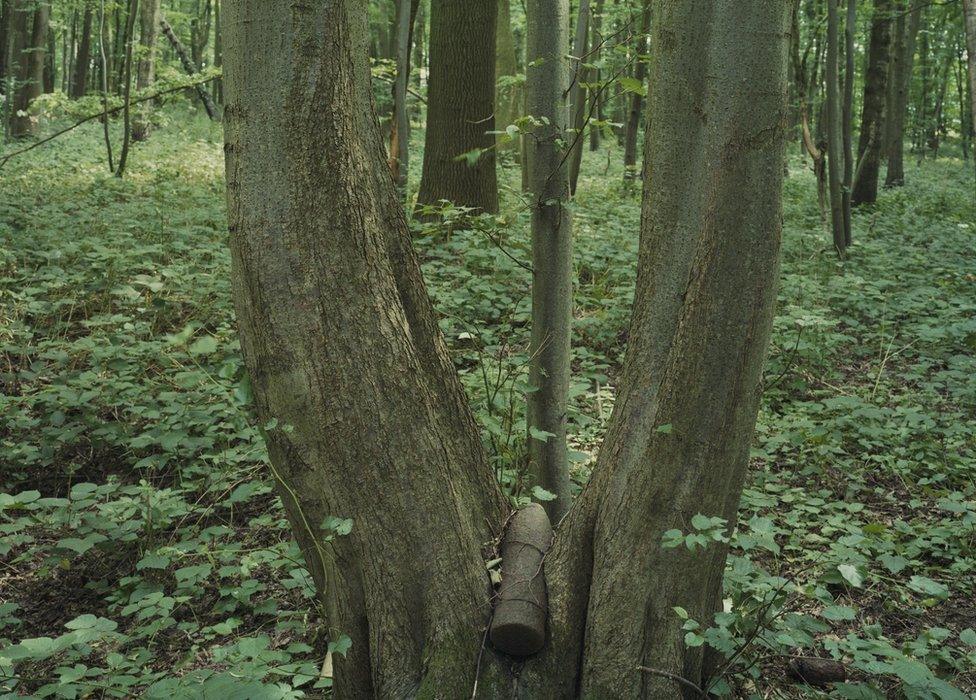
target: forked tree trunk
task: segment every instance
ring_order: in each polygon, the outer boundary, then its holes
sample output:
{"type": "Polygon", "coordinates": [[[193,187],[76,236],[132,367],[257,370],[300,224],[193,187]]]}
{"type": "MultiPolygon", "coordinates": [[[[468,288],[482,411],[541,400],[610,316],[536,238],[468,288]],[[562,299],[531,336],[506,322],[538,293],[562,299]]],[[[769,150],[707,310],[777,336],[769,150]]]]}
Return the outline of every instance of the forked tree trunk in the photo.
{"type": "Polygon", "coordinates": [[[74,76],[71,82],[70,97],[75,98],[83,97],[87,91],[87,82],[91,60],[91,41],[93,14],[91,5],[86,4],[83,15],[81,36],[74,65],[74,76]]]}
{"type": "Polygon", "coordinates": [[[838,70],[839,66],[839,25],[838,0],[827,0],[828,22],[826,66],[826,98],[828,154],[827,161],[833,245],[840,257],[845,254],[847,242],[844,213],[843,176],[844,171],[842,121],[838,70]]]}
{"type": "Polygon", "coordinates": [[[919,32],[922,13],[919,0],[910,0],[900,6],[900,14],[896,22],[896,37],[893,43],[893,56],[894,64],[890,75],[889,90],[886,148],[888,163],[885,184],[886,188],[904,185],[904,133],[911,79],[914,63],[916,38],[919,32]]]}
{"type": "MultiPolygon", "coordinates": [[[[192,59],[170,25],[164,18],[160,18],[160,27],[177,55],[187,75],[193,75],[198,71],[198,67],[192,59]]],[[[194,88],[208,116],[211,120],[218,120],[218,112],[212,98],[203,83],[198,83],[194,88]]]]}
{"type": "Polygon", "coordinates": [[[528,113],[542,122],[526,140],[529,168],[529,195],[531,199],[533,267],[530,383],[534,389],[528,396],[529,445],[532,470],[536,482],[556,497],[545,504],[550,520],[555,524],[568,511],[571,501],[566,438],[567,430],[567,400],[570,377],[570,342],[573,300],[572,221],[567,205],[570,187],[566,144],[571,143],[576,134],[570,129],[570,106],[567,100],[572,73],[564,58],[569,17],[568,0],[533,0],[527,7],[527,75],[526,96],[528,113]]]}
{"type": "Polygon", "coordinates": [[[430,13],[428,104],[424,155],[418,201],[419,205],[436,205],[441,200],[491,213],[498,212],[498,195],[495,165],[494,134],[495,54],[495,30],[497,11],[494,3],[484,0],[474,3],[462,3],[455,0],[432,0],[430,13]]]}
{"type": "MultiPolygon", "coordinates": [[[[155,76],[155,67],[156,47],[160,17],[160,0],[141,0],[139,16],[140,20],[140,53],[136,84],[137,90],[144,90],[152,86],[155,76]]],[[[152,102],[147,101],[140,104],[134,122],[132,130],[132,138],[137,141],[142,141],[148,138],[151,124],[152,102]]]]}
{"type": "Polygon", "coordinates": [[[853,205],[876,202],[882,147],[882,138],[889,58],[891,47],[891,19],[892,9],[891,0],[875,0],[864,83],[863,103],[858,144],[858,175],[854,182],[851,201],[853,205]]]}
{"type": "Polygon", "coordinates": [[[524,697],[672,698],[683,690],[674,680],[636,670],[643,664],[702,683],[702,649],[686,647],[676,604],[703,621],[719,608],[726,550],[714,546],[702,553],[662,548],[662,533],[686,525],[699,512],[735,520],[758,406],[760,372],[773,318],[778,273],[789,0],[691,0],[657,5],[637,290],[628,355],[610,430],[590,483],[560,528],[545,565],[550,605],[547,646],[511,677],[509,664],[481,645],[491,602],[482,546],[501,530],[505,509],[421,279],[371,108],[366,16],[358,0],[305,4],[228,0],[223,11],[227,102],[226,145],[233,284],[241,342],[280,495],[326,607],[331,634],[347,633],[353,644],[334,669],[337,697],[472,697],[524,697]],[[352,519],[351,533],[330,538],[329,517],[352,519]]]}

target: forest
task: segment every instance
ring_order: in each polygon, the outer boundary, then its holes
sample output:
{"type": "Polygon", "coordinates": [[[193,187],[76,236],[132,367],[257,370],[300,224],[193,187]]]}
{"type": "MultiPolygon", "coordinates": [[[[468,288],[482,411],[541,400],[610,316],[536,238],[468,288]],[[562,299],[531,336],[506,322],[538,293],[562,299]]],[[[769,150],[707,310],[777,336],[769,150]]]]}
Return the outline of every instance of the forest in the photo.
{"type": "Polygon", "coordinates": [[[976,0],[0,0],[0,698],[536,698],[976,700],[976,0]]]}

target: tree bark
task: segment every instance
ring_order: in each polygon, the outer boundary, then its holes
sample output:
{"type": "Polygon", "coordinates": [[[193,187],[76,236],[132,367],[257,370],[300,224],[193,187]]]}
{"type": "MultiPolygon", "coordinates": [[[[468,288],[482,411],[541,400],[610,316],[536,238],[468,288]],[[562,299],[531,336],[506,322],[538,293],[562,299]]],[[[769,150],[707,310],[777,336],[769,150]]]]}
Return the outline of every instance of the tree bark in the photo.
{"type": "Polygon", "coordinates": [[[43,87],[45,58],[47,53],[47,39],[51,5],[46,2],[35,3],[28,0],[22,0],[14,3],[14,12],[13,23],[14,31],[12,57],[18,68],[16,75],[17,85],[10,110],[10,135],[15,139],[33,134],[36,126],[35,121],[28,113],[31,103],[42,94],[43,87]]]}
{"type": "MultiPolygon", "coordinates": [[[[213,4],[214,22],[214,37],[213,66],[216,68],[222,68],[222,58],[223,44],[221,31],[220,10],[221,12],[220,0],[214,0],[213,4]]],[[[223,105],[223,97],[222,82],[220,77],[216,77],[213,82],[212,94],[216,104],[223,105]]]]}
{"type": "Polygon", "coordinates": [[[828,18],[826,69],[826,93],[828,156],[827,160],[833,244],[838,254],[843,257],[846,250],[846,233],[844,217],[843,175],[844,169],[842,123],[838,73],[839,55],[839,29],[838,0],[827,0],[828,18]]]}
{"type": "Polygon", "coordinates": [[[568,158],[569,162],[569,179],[571,196],[575,194],[581,165],[586,117],[586,92],[585,84],[590,80],[589,71],[584,64],[589,61],[587,54],[590,20],[590,0],[580,0],[572,49],[570,95],[570,114],[572,118],[567,136],[570,146],[568,158]]]}
{"type": "Polygon", "coordinates": [[[969,118],[968,122],[971,145],[976,143],[976,0],[963,0],[963,9],[968,61],[968,92],[970,100],[969,109],[969,118]]]}
{"type": "Polygon", "coordinates": [[[891,23],[892,5],[891,0],[875,0],[870,36],[864,83],[863,102],[857,153],[859,175],[854,182],[851,201],[853,205],[874,203],[877,199],[881,154],[883,145],[882,139],[889,58],[891,50],[891,23]]]}
{"type": "Polygon", "coordinates": [[[570,67],[564,62],[569,18],[568,0],[533,0],[527,7],[527,76],[526,96],[528,113],[541,122],[527,139],[529,171],[529,190],[532,206],[532,233],[533,267],[530,383],[534,389],[528,396],[529,445],[532,470],[535,482],[553,494],[555,498],[544,504],[552,522],[557,524],[571,504],[566,437],[567,404],[570,375],[570,343],[573,295],[572,274],[572,219],[566,204],[570,188],[568,160],[565,144],[571,143],[575,133],[568,129],[570,122],[568,97],[571,78],[570,67]]]}
{"type": "Polygon", "coordinates": [[[494,131],[495,53],[495,30],[497,11],[494,2],[461,3],[454,0],[432,0],[429,45],[428,104],[424,157],[417,205],[437,205],[440,200],[490,213],[498,212],[498,196],[495,167],[494,137],[490,132],[494,131]]]}
{"type": "Polygon", "coordinates": [[[119,157],[119,162],[115,174],[119,179],[123,177],[127,163],[130,144],[132,136],[131,129],[131,103],[132,69],[134,34],[135,19],[138,8],[138,0],[129,0],[127,11],[127,24],[126,31],[127,41],[124,62],[123,107],[123,141],[119,157]]]}
{"type": "MultiPolygon", "coordinates": [[[[604,0],[598,0],[592,17],[591,46],[589,61],[593,63],[599,63],[603,41],[602,26],[604,10],[604,0]]],[[[595,116],[597,121],[603,123],[603,89],[589,89],[590,114],[595,116]]],[[[601,127],[595,128],[591,127],[589,131],[590,151],[598,151],[601,138],[601,127]]],[[[599,67],[591,72],[591,81],[598,84],[601,82],[601,71],[599,67]]]]}
{"type": "MultiPolygon", "coordinates": [[[[160,25],[164,34],[177,54],[186,73],[190,75],[197,73],[198,67],[187,53],[185,48],[176,35],[169,24],[164,18],[160,18],[160,25]]],[[[203,84],[198,84],[195,89],[202,104],[203,104],[208,116],[212,120],[217,120],[218,114],[216,107],[209,93],[203,84]]]]}
{"type": "Polygon", "coordinates": [[[393,111],[391,123],[389,156],[388,162],[396,184],[402,191],[406,188],[409,164],[409,144],[410,124],[407,109],[407,92],[410,69],[410,51],[412,23],[415,14],[417,3],[410,0],[395,0],[395,41],[396,73],[393,86],[393,111]]]}
{"type": "Polygon", "coordinates": [[[74,76],[72,80],[70,95],[73,98],[79,98],[85,95],[87,91],[87,82],[91,59],[91,41],[93,12],[90,5],[86,5],[84,11],[81,35],[74,67],[74,76]]]}
{"type": "Polygon", "coordinates": [[[842,196],[845,248],[852,244],[852,222],[851,199],[855,164],[853,150],[853,102],[855,74],[854,50],[855,50],[854,36],[856,20],[856,0],[847,0],[847,9],[845,27],[845,51],[844,91],[842,109],[843,148],[844,152],[843,194],[842,196]]]}
{"type": "MultiPolygon", "coordinates": [[[[233,290],[243,350],[279,493],[325,605],[330,630],[350,636],[352,647],[335,665],[337,697],[471,697],[475,684],[482,697],[671,698],[682,692],[675,680],[638,671],[639,664],[702,683],[702,649],[686,647],[675,604],[702,621],[718,610],[726,550],[715,545],[703,553],[662,548],[663,532],[686,525],[698,512],[735,520],[758,406],[760,373],[772,322],[778,270],[789,4],[787,0],[693,0],[656,6],[638,278],[628,355],[609,433],[590,483],[561,526],[544,565],[550,604],[545,648],[511,676],[509,662],[482,648],[491,597],[481,546],[501,533],[505,507],[428,301],[371,108],[365,13],[356,0],[292,5],[261,0],[233,0],[224,7],[227,124],[225,129],[233,290]]],[[[566,32],[565,0],[560,13],[541,30],[566,32]]]]}
{"type": "MultiPolygon", "coordinates": [[[[140,91],[145,90],[153,85],[155,77],[155,66],[157,33],[160,23],[160,0],[142,0],[139,13],[140,23],[140,55],[138,67],[136,87],[140,91]]],[[[136,141],[143,141],[148,138],[151,127],[152,103],[148,101],[141,104],[137,112],[132,131],[132,138],[136,141]]]]}
{"type": "Polygon", "coordinates": [[[11,16],[13,8],[13,0],[0,0],[0,89],[5,95],[8,90],[7,85],[8,77],[8,58],[11,27],[11,16]]]}
{"type": "MultiPolygon", "coordinates": [[[[637,141],[639,129],[643,96],[638,92],[634,92],[630,96],[630,108],[627,116],[624,147],[624,178],[628,179],[636,177],[637,171],[637,141]]],[[[644,0],[641,20],[640,31],[635,42],[635,59],[636,63],[633,77],[643,86],[645,82],[647,67],[646,62],[642,58],[647,52],[647,35],[650,30],[652,6],[651,0],[644,0]]]]}
{"type": "Polygon", "coordinates": [[[896,187],[904,184],[903,152],[904,148],[904,131],[909,92],[914,61],[916,37],[919,31],[922,12],[918,5],[918,0],[909,0],[911,4],[905,8],[903,4],[896,22],[896,37],[893,47],[893,64],[889,82],[889,91],[886,148],[888,164],[885,182],[885,187],[896,187]]]}

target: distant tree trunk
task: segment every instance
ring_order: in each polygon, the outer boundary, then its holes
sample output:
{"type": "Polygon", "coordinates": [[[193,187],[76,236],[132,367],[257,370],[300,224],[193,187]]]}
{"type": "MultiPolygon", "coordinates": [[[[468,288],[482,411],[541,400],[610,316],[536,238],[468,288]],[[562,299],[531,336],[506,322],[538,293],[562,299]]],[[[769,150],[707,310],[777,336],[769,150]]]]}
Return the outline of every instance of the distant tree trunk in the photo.
{"type": "MultiPolygon", "coordinates": [[[[212,5],[212,0],[203,0],[203,11],[196,16],[191,21],[191,30],[190,53],[193,63],[200,69],[204,68],[205,62],[206,48],[209,41],[211,27],[212,5]]],[[[197,5],[199,8],[199,1],[197,5]]]]}
{"type": "Polygon", "coordinates": [[[585,135],[586,109],[586,89],[584,84],[589,82],[589,71],[583,64],[590,60],[584,56],[587,52],[590,21],[590,0],[580,0],[573,43],[571,65],[570,106],[571,123],[567,136],[570,146],[568,155],[570,194],[575,195],[580,169],[585,135]]]}
{"type": "Polygon", "coordinates": [[[968,73],[969,117],[968,124],[969,128],[970,144],[976,144],[976,0],[963,0],[963,9],[968,61],[968,73]]]}
{"type": "Polygon", "coordinates": [[[51,6],[48,2],[35,3],[30,0],[21,0],[14,3],[14,14],[15,33],[12,56],[18,67],[17,79],[18,83],[14,96],[10,114],[10,136],[16,138],[31,135],[35,129],[35,122],[28,113],[29,105],[42,94],[44,75],[45,58],[47,53],[47,39],[51,6]]]}
{"type": "MultiPolygon", "coordinates": [[[[773,321],[779,256],[789,0],[690,0],[655,4],[654,62],[650,84],[646,171],[632,333],[608,435],[590,481],[559,529],[540,569],[549,595],[545,647],[531,659],[506,659],[483,643],[492,594],[484,560],[503,527],[506,509],[426,292],[371,109],[366,15],[359,0],[307,3],[234,0],[223,11],[228,124],[225,132],[233,293],[241,342],[277,490],[322,602],[331,635],[346,634],[352,644],[334,668],[336,697],[467,697],[586,698],[669,700],[686,692],[676,678],[704,685],[708,676],[703,647],[689,644],[674,606],[705,622],[721,609],[727,547],[716,543],[696,552],[662,546],[665,531],[686,528],[696,513],[724,519],[726,533],[733,532],[759,403],[761,371],[773,321]]],[[[560,14],[545,20],[566,27],[565,0],[560,14]]]]}
{"type": "Polygon", "coordinates": [[[81,36],[74,65],[74,76],[71,82],[70,98],[79,98],[84,96],[87,90],[87,80],[89,72],[91,59],[91,43],[93,12],[91,6],[86,4],[83,15],[81,36]]]}
{"type": "Polygon", "coordinates": [[[872,203],[876,202],[882,147],[882,138],[889,59],[891,48],[891,21],[892,5],[891,0],[875,0],[864,81],[863,103],[858,144],[858,176],[854,182],[851,201],[853,205],[872,203]]]}
{"type": "Polygon", "coordinates": [[[12,0],[0,0],[0,90],[5,94],[7,93],[8,67],[8,57],[10,41],[11,21],[11,15],[14,5],[12,0]]]}
{"type": "Polygon", "coordinates": [[[389,154],[389,165],[397,186],[406,189],[409,165],[409,152],[410,122],[407,107],[407,99],[410,69],[410,54],[413,23],[419,0],[396,0],[395,16],[396,20],[396,73],[393,88],[393,114],[391,122],[391,135],[389,154]]]}
{"type": "Polygon", "coordinates": [[[845,71],[842,113],[843,144],[844,154],[843,193],[842,197],[845,241],[845,247],[852,244],[852,223],[851,200],[855,164],[853,150],[853,103],[855,74],[855,64],[854,53],[855,47],[854,36],[856,21],[856,0],[847,0],[847,9],[845,27],[845,71]]]}
{"type": "Polygon", "coordinates": [[[827,123],[828,156],[827,161],[833,241],[837,253],[843,257],[846,251],[846,235],[844,215],[843,174],[844,168],[842,122],[839,82],[839,46],[840,42],[838,0],[827,0],[828,22],[826,68],[827,123]]]}
{"type": "Polygon", "coordinates": [[[43,70],[43,93],[50,94],[54,92],[57,80],[56,32],[50,29],[47,32],[47,49],[44,57],[43,70]]]}
{"type": "Polygon", "coordinates": [[[495,167],[494,132],[495,52],[495,27],[498,12],[494,2],[460,3],[455,0],[431,0],[427,126],[418,205],[437,205],[440,200],[490,213],[498,212],[498,194],[495,167]]]}
{"type": "MultiPolygon", "coordinates": [[[[507,80],[511,82],[518,73],[516,51],[511,17],[510,0],[497,0],[498,13],[497,18],[496,59],[495,127],[500,131],[513,124],[520,115],[523,91],[518,85],[502,83],[507,80]]],[[[499,135],[496,146],[501,150],[518,150],[520,139],[499,135]]]]}
{"type": "MultiPolygon", "coordinates": [[[[595,64],[599,62],[603,43],[602,25],[604,10],[604,0],[598,0],[591,20],[592,26],[591,54],[588,60],[595,64]]],[[[603,121],[603,89],[596,88],[588,90],[590,103],[589,112],[599,124],[603,121]]],[[[593,128],[592,124],[589,130],[590,151],[598,151],[600,144],[602,127],[593,128]]],[[[597,68],[591,72],[591,82],[600,85],[602,78],[601,70],[597,68]]]]}
{"type": "MultiPolygon", "coordinates": [[[[639,129],[643,98],[640,92],[635,91],[630,96],[630,108],[627,116],[624,149],[624,179],[630,179],[637,176],[637,141],[639,129]]],[[[634,51],[636,63],[633,78],[643,87],[645,83],[647,64],[641,57],[647,54],[647,35],[650,29],[651,23],[652,4],[651,0],[644,0],[639,34],[636,38],[634,51]]]]}
{"type": "Polygon", "coordinates": [[[62,77],[62,90],[66,95],[70,95],[71,85],[71,81],[73,77],[73,63],[75,56],[77,36],[77,28],[78,16],[77,9],[73,9],[71,15],[70,34],[66,31],[62,49],[63,54],[62,77]]]}
{"type": "Polygon", "coordinates": [[[123,96],[124,103],[123,112],[123,141],[120,153],[118,166],[115,172],[116,177],[122,178],[126,167],[131,138],[131,103],[132,69],[135,18],[138,7],[138,0],[129,0],[128,4],[126,33],[127,41],[124,62],[124,73],[123,96]]]}
{"type": "Polygon", "coordinates": [[[99,37],[100,63],[101,92],[103,115],[101,120],[103,128],[103,136],[106,148],[107,160],[109,170],[114,173],[114,162],[111,138],[109,127],[108,97],[109,91],[109,76],[111,72],[109,68],[108,58],[109,54],[107,46],[108,42],[105,0],[100,0],[99,7],[99,37]]]}
{"type": "Polygon", "coordinates": [[[932,117],[930,121],[925,144],[935,157],[937,156],[945,130],[944,105],[949,81],[949,74],[952,63],[951,43],[944,37],[944,44],[942,52],[935,54],[937,58],[935,101],[932,117]]]}
{"type": "MultiPolygon", "coordinates": [[[[215,68],[222,68],[222,51],[223,53],[220,14],[220,0],[214,0],[213,4],[214,22],[214,49],[213,64],[215,68]]],[[[216,104],[223,105],[223,96],[222,81],[220,77],[216,77],[213,82],[213,97],[216,104]]]]}
{"type": "MultiPolygon", "coordinates": [[[[182,44],[170,25],[164,18],[160,18],[160,25],[162,30],[179,58],[184,69],[187,74],[192,75],[198,72],[198,68],[187,53],[185,48],[182,44]]],[[[197,94],[207,113],[208,117],[212,120],[217,120],[218,113],[215,105],[210,95],[202,83],[195,86],[197,94]]]]}
{"type": "Polygon", "coordinates": [[[922,12],[918,5],[919,0],[909,0],[913,4],[907,8],[901,5],[895,25],[895,38],[892,51],[892,65],[888,88],[889,89],[886,148],[888,163],[885,186],[890,187],[904,185],[904,166],[903,161],[904,139],[904,131],[912,73],[914,62],[916,37],[919,31],[922,12]]]}
{"type": "MultiPolygon", "coordinates": [[[[136,87],[138,91],[145,90],[153,85],[155,77],[155,65],[158,30],[160,23],[160,0],[142,0],[139,8],[140,26],[140,56],[138,66],[136,87]]],[[[132,139],[136,141],[143,141],[148,138],[151,127],[152,111],[152,101],[147,101],[140,104],[137,110],[132,130],[132,139]]]]}
{"type": "Polygon", "coordinates": [[[528,114],[547,123],[536,127],[526,142],[529,153],[529,190],[531,199],[533,264],[530,384],[534,389],[528,396],[529,445],[532,471],[536,483],[556,496],[544,504],[552,521],[557,522],[567,511],[571,503],[566,439],[568,394],[570,375],[570,341],[573,303],[572,222],[567,205],[570,184],[567,152],[560,142],[571,143],[574,133],[567,128],[570,124],[568,97],[572,74],[564,59],[569,18],[568,0],[534,0],[527,5],[527,76],[526,95],[528,114]]]}
{"type": "Polygon", "coordinates": [[[415,77],[415,84],[419,86],[421,82],[421,74],[426,68],[426,54],[425,49],[426,45],[427,25],[426,10],[427,6],[427,2],[420,2],[418,6],[417,15],[414,25],[416,29],[414,33],[415,39],[414,43],[415,47],[414,53],[413,64],[416,69],[413,73],[415,77]]]}

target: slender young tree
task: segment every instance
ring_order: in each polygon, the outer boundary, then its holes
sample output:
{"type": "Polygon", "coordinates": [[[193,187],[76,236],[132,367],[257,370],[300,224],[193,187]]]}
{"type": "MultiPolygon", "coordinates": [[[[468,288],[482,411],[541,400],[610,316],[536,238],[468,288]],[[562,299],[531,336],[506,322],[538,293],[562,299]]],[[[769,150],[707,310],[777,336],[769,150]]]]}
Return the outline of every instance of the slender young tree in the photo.
{"type": "MultiPolygon", "coordinates": [[[[224,9],[227,179],[234,297],[243,350],[277,488],[326,610],[330,630],[348,635],[352,646],[335,664],[335,693],[340,697],[486,697],[672,698],[685,691],[679,680],[706,685],[702,647],[688,646],[674,605],[705,621],[720,608],[726,549],[719,544],[697,552],[662,547],[663,532],[686,526],[696,512],[725,518],[733,528],[758,408],[760,374],[772,324],[778,274],[789,0],[695,0],[656,4],[640,249],[631,338],[610,429],[591,480],[561,525],[543,566],[549,602],[545,648],[516,666],[482,645],[492,597],[483,548],[501,532],[507,512],[426,293],[372,111],[365,14],[358,0],[288,4],[254,0],[227,0],[224,9]]],[[[546,19],[565,28],[565,14],[546,19]]]]}
{"type": "Polygon", "coordinates": [[[838,0],[827,0],[826,94],[828,156],[827,161],[832,230],[834,248],[841,257],[845,254],[847,241],[844,210],[844,196],[843,192],[844,176],[842,112],[838,73],[839,65],[840,22],[838,10],[838,0]]]}
{"type": "Polygon", "coordinates": [[[846,0],[847,6],[845,25],[845,50],[844,90],[842,108],[842,119],[844,163],[842,200],[845,244],[845,248],[852,244],[852,222],[851,199],[855,166],[853,148],[853,105],[855,74],[855,61],[854,57],[855,45],[854,39],[856,20],[856,0],[846,0]]]}
{"type": "Polygon", "coordinates": [[[888,118],[886,122],[886,149],[888,165],[885,182],[885,187],[896,187],[904,184],[904,133],[911,79],[914,65],[916,39],[919,32],[923,12],[919,4],[920,0],[908,0],[902,7],[896,22],[896,37],[893,44],[893,63],[889,81],[888,118]]]}
{"type": "Polygon", "coordinates": [[[567,429],[567,401],[570,376],[570,344],[573,294],[572,271],[572,219],[566,204],[570,188],[566,146],[574,138],[567,99],[571,80],[570,68],[564,61],[569,15],[568,0],[533,0],[527,7],[527,71],[526,97],[528,114],[540,123],[527,140],[532,221],[533,278],[532,291],[532,323],[530,380],[533,390],[528,397],[529,444],[533,473],[538,484],[553,494],[554,498],[545,504],[551,520],[556,523],[568,510],[571,500],[566,439],[567,429]]]}
{"type": "Polygon", "coordinates": [[[8,67],[7,62],[8,58],[11,21],[11,16],[14,5],[13,0],[0,0],[0,85],[2,85],[5,92],[7,91],[8,67]]]}
{"type": "MultiPolygon", "coordinates": [[[[595,64],[599,64],[604,38],[602,32],[604,9],[605,4],[604,0],[597,0],[596,6],[591,19],[592,28],[591,33],[592,38],[589,61],[595,64]]],[[[590,103],[589,112],[599,122],[603,122],[603,90],[592,88],[588,90],[590,103]]],[[[601,129],[590,127],[589,132],[590,150],[596,152],[599,148],[601,137],[601,129]]],[[[590,78],[591,82],[599,85],[601,80],[601,70],[599,67],[591,71],[590,78]]]]}
{"type": "MultiPolygon", "coordinates": [[[[179,59],[186,73],[193,76],[198,70],[198,66],[192,59],[168,22],[160,16],[160,27],[179,59]]],[[[218,120],[218,112],[211,96],[202,83],[195,86],[196,92],[210,120],[218,120]]]]}
{"type": "MultiPolygon", "coordinates": [[[[496,61],[495,125],[499,131],[514,123],[520,115],[523,90],[514,81],[518,73],[517,56],[511,16],[511,0],[497,0],[496,61]]],[[[497,147],[501,150],[514,150],[519,148],[519,140],[500,135],[497,141],[497,147]]]]}
{"type": "Polygon", "coordinates": [[[424,154],[418,200],[418,205],[437,205],[441,200],[491,213],[498,212],[498,197],[494,143],[495,33],[497,10],[494,2],[461,3],[454,0],[431,0],[430,10],[428,104],[424,154]]]}
{"type": "MultiPolygon", "coordinates": [[[[145,90],[153,85],[155,78],[156,47],[160,22],[160,0],[142,0],[139,8],[140,30],[140,51],[136,84],[137,90],[145,90]]],[[[132,130],[132,138],[136,141],[142,141],[148,138],[151,125],[152,105],[151,101],[142,102],[137,111],[132,130]]]]}
{"type": "Polygon", "coordinates": [[[590,0],[580,0],[572,49],[570,95],[570,130],[567,135],[570,144],[569,157],[569,172],[570,194],[575,195],[581,165],[586,117],[586,92],[585,84],[590,81],[589,72],[585,65],[589,60],[587,52],[590,23],[590,0]]]}
{"type": "Polygon", "coordinates": [[[91,43],[93,12],[91,4],[86,3],[84,8],[80,40],[78,44],[77,54],[74,60],[74,67],[73,78],[71,82],[70,94],[71,98],[80,98],[86,94],[91,61],[91,43]]]}
{"type": "Polygon", "coordinates": [[[417,0],[396,0],[395,14],[396,72],[393,88],[393,110],[390,134],[389,164],[397,186],[404,190],[407,184],[409,164],[409,149],[410,123],[407,108],[407,99],[410,69],[410,56],[412,33],[412,27],[418,4],[417,0]]]}
{"type": "Polygon", "coordinates": [[[969,92],[970,99],[968,124],[970,131],[970,144],[976,143],[976,0],[963,0],[963,10],[968,60],[969,92]]]}
{"type": "Polygon", "coordinates": [[[858,163],[853,186],[851,201],[853,205],[874,203],[877,198],[881,156],[885,102],[891,41],[892,5],[891,0],[875,0],[871,28],[865,76],[857,154],[858,163]]]}
{"type": "Polygon", "coordinates": [[[124,60],[123,107],[123,140],[120,152],[118,166],[115,172],[116,177],[122,178],[126,169],[130,145],[132,137],[131,120],[131,103],[132,69],[135,19],[138,9],[138,0],[129,0],[128,4],[126,33],[127,41],[124,60]]]}
{"type": "MultiPolygon", "coordinates": [[[[637,176],[637,144],[643,100],[643,94],[639,91],[633,91],[629,96],[629,111],[627,115],[624,143],[624,178],[628,179],[637,176]]],[[[644,0],[639,33],[635,38],[635,59],[634,78],[640,86],[644,86],[647,69],[646,62],[641,58],[647,53],[647,35],[650,30],[652,13],[652,0],[644,0]]]]}

